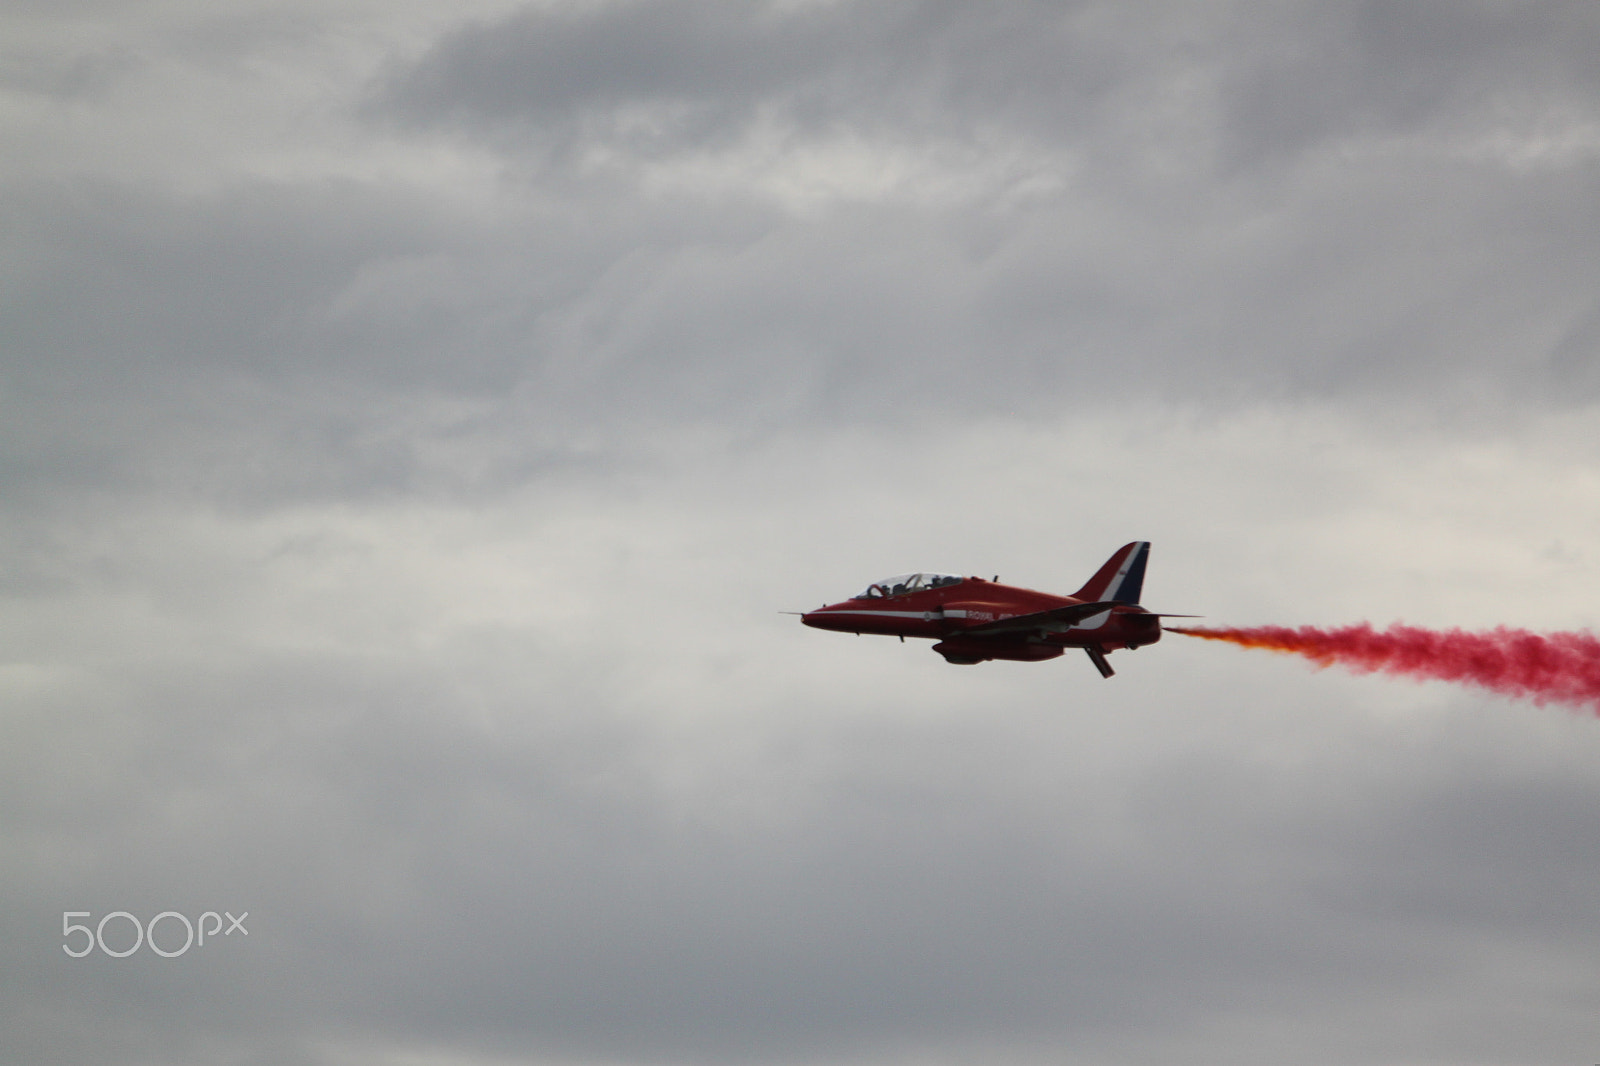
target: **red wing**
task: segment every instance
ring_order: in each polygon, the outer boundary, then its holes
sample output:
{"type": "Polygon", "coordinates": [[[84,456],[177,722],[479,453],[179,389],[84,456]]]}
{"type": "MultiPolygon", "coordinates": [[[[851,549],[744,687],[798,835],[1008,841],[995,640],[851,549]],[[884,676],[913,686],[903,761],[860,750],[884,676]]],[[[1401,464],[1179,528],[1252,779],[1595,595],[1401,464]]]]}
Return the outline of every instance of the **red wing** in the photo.
{"type": "Polygon", "coordinates": [[[1074,604],[971,626],[960,631],[962,636],[976,636],[999,635],[1032,630],[1045,623],[1056,622],[1076,622],[1093,615],[1108,611],[1112,608],[1127,605],[1116,601],[1102,601],[1098,602],[1074,604]]]}

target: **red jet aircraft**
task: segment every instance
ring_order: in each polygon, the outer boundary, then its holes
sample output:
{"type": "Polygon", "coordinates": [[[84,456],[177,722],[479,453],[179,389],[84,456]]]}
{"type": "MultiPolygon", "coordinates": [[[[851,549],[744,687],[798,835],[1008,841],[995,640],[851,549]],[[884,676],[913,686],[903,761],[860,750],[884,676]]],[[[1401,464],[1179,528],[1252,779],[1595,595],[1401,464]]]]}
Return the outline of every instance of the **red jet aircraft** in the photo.
{"type": "Polygon", "coordinates": [[[1056,658],[1068,647],[1083,648],[1103,677],[1114,675],[1105,655],[1116,649],[1134,649],[1161,639],[1160,618],[1171,616],[1147,612],[1139,603],[1150,543],[1135,541],[1118,550],[1079,591],[1065,597],[968,577],[930,573],[904,574],[876,582],[852,598],[801,615],[804,625],[831,630],[936,639],[933,649],[953,664],[967,665],[996,659],[1034,661],[1056,658]]]}

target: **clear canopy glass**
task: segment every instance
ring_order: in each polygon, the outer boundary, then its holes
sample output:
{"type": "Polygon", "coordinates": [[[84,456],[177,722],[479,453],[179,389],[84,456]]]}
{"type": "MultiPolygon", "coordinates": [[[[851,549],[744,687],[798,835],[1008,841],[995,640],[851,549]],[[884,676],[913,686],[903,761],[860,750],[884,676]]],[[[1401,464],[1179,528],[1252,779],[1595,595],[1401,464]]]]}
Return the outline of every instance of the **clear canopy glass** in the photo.
{"type": "Polygon", "coordinates": [[[888,578],[873,583],[853,598],[859,600],[893,597],[959,583],[964,579],[957,575],[933,573],[911,573],[888,578]]]}

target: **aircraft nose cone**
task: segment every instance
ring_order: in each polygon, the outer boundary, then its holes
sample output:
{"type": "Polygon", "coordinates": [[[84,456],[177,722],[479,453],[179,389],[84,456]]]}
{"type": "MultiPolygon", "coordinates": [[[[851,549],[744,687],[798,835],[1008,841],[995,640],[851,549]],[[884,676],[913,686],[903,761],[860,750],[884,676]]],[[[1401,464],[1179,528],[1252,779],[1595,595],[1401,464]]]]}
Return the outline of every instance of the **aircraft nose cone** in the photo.
{"type": "Polygon", "coordinates": [[[847,628],[840,624],[838,617],[833,608],[838,605],[828,605],[813,611],[801,614],[802,623],[810,627],[832,630],[837,630],[847,628]]]}

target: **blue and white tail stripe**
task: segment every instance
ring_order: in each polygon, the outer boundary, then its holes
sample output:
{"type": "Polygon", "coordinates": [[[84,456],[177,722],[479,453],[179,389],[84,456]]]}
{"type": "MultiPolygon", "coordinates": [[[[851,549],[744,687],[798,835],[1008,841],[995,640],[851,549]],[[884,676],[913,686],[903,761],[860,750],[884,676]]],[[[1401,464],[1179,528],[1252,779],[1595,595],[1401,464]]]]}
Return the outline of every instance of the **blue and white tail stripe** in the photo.
{"type": "Polygon", "coordinates": [[[1151,542],[1136,542],[1131,546],[1134,550],[1127,555],[1109,585],[1104,600],[1128,604],[1138,604],[1142,594],[1142,587],[1151,542]]]}
{"type": "Polygon", "coordinates": [[[1127,544],[1117,551],[1073,597],[1077,599],[1095,602],[1113,602],[1132,605],[1138,604],[1141,594],[1150,542],[1140,541],[1127,544]]]}

